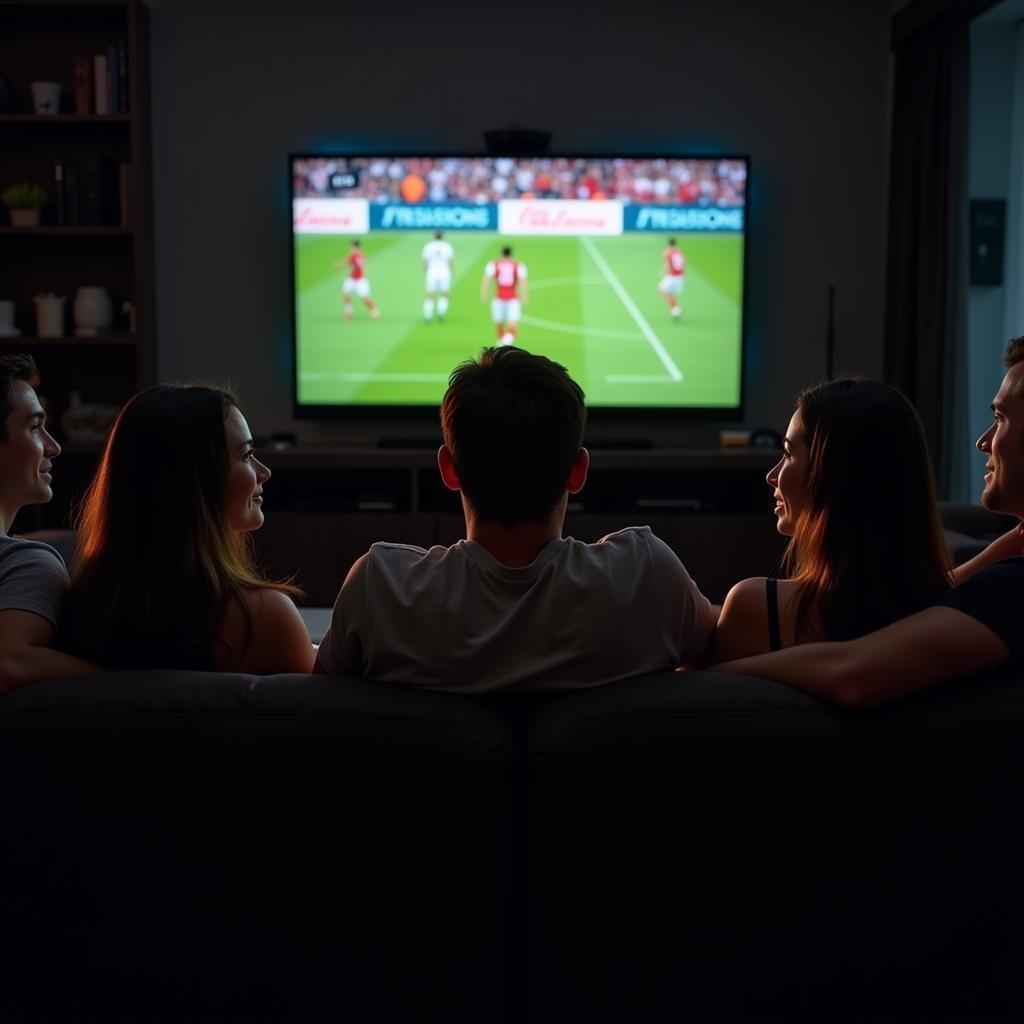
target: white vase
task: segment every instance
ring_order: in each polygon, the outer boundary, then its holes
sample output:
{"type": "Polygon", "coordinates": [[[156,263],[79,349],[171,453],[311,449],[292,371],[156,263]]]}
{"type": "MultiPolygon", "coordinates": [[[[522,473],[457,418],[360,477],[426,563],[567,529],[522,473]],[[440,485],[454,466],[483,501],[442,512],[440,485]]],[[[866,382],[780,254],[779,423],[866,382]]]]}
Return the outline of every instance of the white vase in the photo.
{"type": "Polygon", "coordinates": [[[58,296],[51,294],[34,296],[34,300],[36,308],[37,330],[38,337],[60,337],[64,335],[64,308],[66,300],[64,296],[58,296]]]}
{"type": "Polygon", "coordinates": [[[14,322],[15,312],[15,303],[11,300],[0,300],[0,337],[13,337],[21,334],[14,322]]]}
{"type": "Polygon", "coordinates": [[[30,83],[30,90],[32,95],[34,112],[38,114],[53,115],[60,113],[61,85],[55,82],[48,82],[39,81],[30,83]]]}
{"type": "Polygon", "coordinates": [[[90,337],[107,332],[112,324],[112,304],[110,295],[106,288],[95,286],[82,286],[77,289],[73,305],[73,313],[75,325],[75,335],[81,337],[90,337]]]}

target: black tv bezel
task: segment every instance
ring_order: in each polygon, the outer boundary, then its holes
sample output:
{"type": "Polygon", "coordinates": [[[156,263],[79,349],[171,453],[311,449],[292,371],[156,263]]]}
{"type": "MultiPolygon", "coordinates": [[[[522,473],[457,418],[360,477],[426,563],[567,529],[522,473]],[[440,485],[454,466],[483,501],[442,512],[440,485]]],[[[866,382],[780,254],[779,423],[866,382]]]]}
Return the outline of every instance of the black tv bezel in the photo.
{"type": "Polygon", "coordinates": [[[743,160],[747,166],[744,212],[740,344],[739,402],[736,406],[587,406],[588,424],[642,423],[734,423],[743,421],[745,410],[747,363],[747,328],[748,264],[750,244],[750,204],[751,160],[749,154],[713,152],[695,153],[608,153],[500,151],[453,152],[433,151],[341,151],[289,152],[287,156],[287,212],[291,321],[291,377],[293,418],[297,420],[382,421],[420,423],[437,419],[440,406],[416,404],[303,404],[298,401],[297,353],[298,333],[295,276],[295,238],[293,212],[293,162],[299,159],[395,159],[444,159],[523,158],[612,160],[617,159],[648,160],[743,160]]]}

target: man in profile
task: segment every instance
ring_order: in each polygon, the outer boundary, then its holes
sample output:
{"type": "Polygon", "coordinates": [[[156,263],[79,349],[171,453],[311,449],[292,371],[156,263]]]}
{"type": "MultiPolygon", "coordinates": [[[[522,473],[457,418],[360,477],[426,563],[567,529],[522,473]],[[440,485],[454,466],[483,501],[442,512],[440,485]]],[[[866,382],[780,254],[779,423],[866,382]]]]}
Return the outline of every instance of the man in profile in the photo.
{"type": "MultiPolygon", "coordinates": [[[[1021,535],[1007,534],[955,573],[959,584],[935,605],[873,633],[850,641],[807,644],[714,666],[715,670],[770,678],[839,704],[858,707],[880,705],[952,679],[993,669],[1005,663],[1024,666],[1024,631],[1021,627],[1021,609],[1024,602],[1024,561],[1021,535]]],[[[986,471],[981,499],[986,508],[1024,520],[1024,335],[1009,342],[1005,359],[1007,371],[992,405],[994,422],[976,443],[986,458],[986,471]]]]}
{"type": "Polygon", "coordinates": [[[61,601],[69,580],[62,557],[49,545],[8,535],[21,507],[51,501],[53,461],[62,450],[46,429],[46,416],[35,391],[38,381],[36,366],[30,355],[0,356],[0,398],[3,404],[0,426],[0,694],[37,680],[95,671],[95,667],[50,648],[58,620],[61,601]]]}
{"type": "Polygon", "coordinates": [[[443,444],[437,456],[444,485],[461,493],[467,537],[448,548],[377,543],[353,565],[337,597],[330,626],[319,648],[316,671],[468,693],[596,685],[697,660],[704,653],[714,628],[715,612],[674,553],[646,527],[630,527],[589,544],[561,537],[568,496],[584,488],[590,457],[581,445],[585,420],[584,394],[561,365],[516,348],[498,346],[455,368],[441,406],[443,444]]]}

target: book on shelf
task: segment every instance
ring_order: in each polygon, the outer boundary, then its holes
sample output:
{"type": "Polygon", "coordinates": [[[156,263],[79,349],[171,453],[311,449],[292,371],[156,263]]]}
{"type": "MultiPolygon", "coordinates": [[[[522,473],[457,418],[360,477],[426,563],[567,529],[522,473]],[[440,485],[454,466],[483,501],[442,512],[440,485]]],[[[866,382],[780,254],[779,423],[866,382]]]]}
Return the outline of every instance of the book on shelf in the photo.
{"type": "Polygon", "coordinates": [[[62,162],[64,221],[67,225],[77,225],[81,223],[81,214],[78,166],[76,162],[64,160],[62,162]]]}
{"type": "Polygon", "coordinates": [[[120,218],[119,222],[121,226],[131,226],[130,177],[130,163],[120,162],[118,166],[118,189],[120,218]]]}
{"type": "Polygon", "coordinates": [[[79,195],[81,223],[87,225],[111,225],[119,223],[118,175],[116,162],[106,157],[96,155],[81,158],[79,162],[79,195]]]}
{"type": "Polygon", "coordinates": [[[118,100],[116,109],[118,113],[125,114],[129,113],[128,92],[128,71],[127,48],[124,38],[118,40],[116,45],[118,90],[117,95],[118,100]]]}
{"type": "Polygon", "coordinates": [[[66,223],[65,197],[64,186],[64,173],[63,162],[60,158],[54,161],[54,188],[53,193],[55,202],[56,218],[56,224],[61,225],[66,223]]]}
{"type": "Polygon", "coordinates": [[[74,59],[74,109],[76,114],[91,114],[94,108],[92,59],[88,56],[79,56],[74,59]]]}
{"type": "Polygon", "coordinates": [[[60,159],[55,161],[54,171],[57,223],[67,225],[128,225],[129,212],[127,182],[129,177],[128,166],[101,155],[87,155],[74,160],[60,159]]]}
{"type": "Polygon", "coordinates": [[[94,82],[94,94],[95,114],[110,114],[108,87],[107,60],[106,54],[95,54],[93,58],[94,82]]]}
{"type": "Polygon", "coordinates": [[[116,46],[112,44],[107,48],[106,57],[107,90],[108,106],[108,113],[115,113],[119,112],[118,95],[117,52],[116,46]]]}
{"type": "Polygon", "coordinates": [[[74,59],[74,108],[76,114],[124,114],[128,112],[128,57],[125,39],[118,39],[107,47],[104,52],[88,56],[79,56],[74,59]]]}

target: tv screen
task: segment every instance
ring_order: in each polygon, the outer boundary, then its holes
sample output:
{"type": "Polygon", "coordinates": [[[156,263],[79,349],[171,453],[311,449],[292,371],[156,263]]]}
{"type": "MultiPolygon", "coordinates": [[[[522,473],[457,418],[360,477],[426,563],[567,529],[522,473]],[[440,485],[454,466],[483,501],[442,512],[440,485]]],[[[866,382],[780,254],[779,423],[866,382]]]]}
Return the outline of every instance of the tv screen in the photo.
{"type": "Polygon", "coordinates": [[[748,162],[746,158],[399,155],[290,156],[292,210],[295,396],[296,415],[436,410],[453,368],[488,345],[515,345],[561,362],[582,386],[591,413],[737,417],[742,407],[744,276],[748,162]]]}

